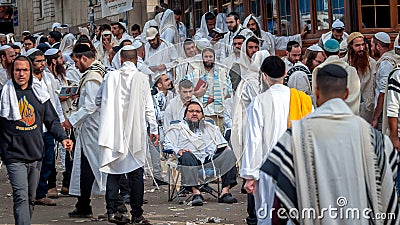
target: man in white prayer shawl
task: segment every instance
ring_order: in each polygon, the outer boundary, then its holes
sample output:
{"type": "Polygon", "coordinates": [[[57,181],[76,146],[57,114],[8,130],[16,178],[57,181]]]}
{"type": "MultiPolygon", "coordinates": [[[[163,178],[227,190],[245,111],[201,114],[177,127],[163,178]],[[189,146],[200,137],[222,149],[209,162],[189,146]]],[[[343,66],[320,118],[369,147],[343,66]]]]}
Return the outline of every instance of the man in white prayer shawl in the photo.
{"type": "Polygon", "coordinates": [[[107,30],[106,30],[102,32],[100,39],[100,43],[96,48],[96,59],[102,62],[105,67],[107,68],[111,67],[111,62],[110,64],[109,57],[110,51],[112,51],[112,47],[117,46],[119,45],[118,41],[112,33],[111,31],[107,30]]]}
{"type": "Polygon", "coordinates": [[[175,65],[177,58],[178,60],[178,55],[175,46],[168,42],[160,38],[160,34],[156,28],[151,27],[146,30],[146,40],[148,41],[145,45],[145,53],[146,55],[145,62],[154,73],[167,74],[171,80],[175,80],[172,73],[172,69],[175,65]]]}
{"type": "Polygon", "coordinates": [[[292,127],[285,132],[271,151],[266,161],[261,168],[261,173],[271,177],[275,185],[275,194],[282,208],[280,215],[288,216],[292,224],[305,225],[329,225],[400,224],[399,204],[395,187],[398,165],[398,155],[389,138],[373,128],[363,119],[353,113],[344,100],[348,96],[347,81],[347,73],[341,66],[329,64],[318,71],[314,93],[318,107],[315,111],[299,121],[292,121],[292,127]],[[315,216],[295,218],[292,214],[285,214],[289,211],[296,212],[312,212],[315,216]]]}
{"type": "MultiPolygon", "coordinates": [[[[232,47],[233,47],[233,51],[229,56],[222,60],[222,65],[225,65],[228,69],[232,69],[231,68],[234,63],[239,63],[241,52],[241,48],[246,39],[245,37],[239,34],[240,35],[236,35],[233,39],[233,42],[232,47]]],[[[239,72],[240,74],[240,71],[239,72]]]]}
{"type": "Polygon", "coordinates": [[[127,39],[131,40],[133,39],[127,32],[126,24],[123,22],[115,22],[111,23],[111,30],[112,34],[113,34],[118,42],[118,44],[121,44],[123,40],[127,40],[127,39]]]}
{"type": "Polygon", "coordinates": [[[167,106],[165,110],[163,123],[164,131],[168,130],[170,126],[171,122],[173,122],[182,121],[184,117],[184,111],[186,110],[186,106],[192,101],[198,101],[196,97],[194,95],[194,89],[193,84],[190,80],[184,79],[179,82],[178,87],[178,95],[173,98],[167,106]]]}
{"type": "Polygon", "coordinates": [[[62,128],[56,112],[49,100],[49,96],[47,91],[38,86],[33,85],[33,78],[32,65],[29,59],[24,56],[18,56],[12,65],[11,69],[12,73],[11,78],[1,90],[0,109],[0,156],[6,166],[9,180],[13,191],[13,207],[15,224],[20,225],[31,224],[31,219],[33,214],[35,197],[40,175],[40,170],[44,152],[43,145],[43,124],[49,131],[66,149],[71,150],[73,146],[72,141],[68,139],[66,133],[62,128]]]}
{"type": "Polygon", "coordinates": [[[0,47],[0,57],[1,61],[0,68],[0,90],[10,78],[10,76],[9,76],[12,63],[16,56],[16,55],[12,47],[8,45],[4,45],[0,47]]]}
{"type": "Polygon", "coordinates": [[[300,34],[298,34],[291,36],[276,36],[267,31],[265,31],[261,29],[262,27],[259,21],[255,16],[251,15],[247,16],[243,23],[243,26],[246,27],[252,31],[260,40],[260,50],[267,50],[270,54],[271,55],[275,55],[275,51],[278,50],[285,50],[286,48],[287,42],[292,41],[296,41],[300,43],[301,43],[302,39],[306,33],[307,31],[305,26],[300,34]]]}
{"type": "Polygon", "coordinates": [[[213,45],[223,38],[223,36],[217,36],[211,37],[210,35],[210,31],[215,28],[216,28],[216,19],[215,15],[211,12],[207,12],[202,16],[201,21],[200,28],[198,29],[193,37],[194,40],[198,40],[202,38],[205,38],[209,40],[213,45]]]}
{"type": "Polygon", "coordinates": [[[106,76],[98,95],[101,95],[101,103],[99,133],[100,167],[100,171],[108,174],[107,178],[106,195],[106,205],[109,222],[116,223],[126,223],[130,221],[126,214],[127,210],[119,194],[119,181],[121,177],[127,174],[130,190],[130,200],[132,219],[133,224],[146,222],[143,216],[142,204],[143,206],[144,184],[143,177],[147,146],[147,135],[146,120],[150,125],[150,140],[154,141],[154,145],[158,145],[158,126],[156,121],[154,107],[148,81],[148,76],[138,71],[135,65],[137,61],[137,50],[132,46],[125,46],[121,49],[120,58],[122,66],[119,70],[109,72],[106,76]]]}
{"type": "MultiPolygon", "coordinates": [[[[255,213],[263,209],[268,211],[272,208],[274,197],[274,187],[271,178],[260,175],[260,168],[272,148],[276,143],[281,135],[285,132],[290,123],[290,120],[301,118],[312,110],[312,105],[311,98],[306,94],[295,89],[290,89],[282,84],[285,74],[285,67],[283,62],[278,56],[269,56],[263,62],[261,68],[263,75],[264,82],[268,83],[270,87],[268,90],[256,96],[247,109],[247,124],[245,127],[245,134],[243,147],[242,165],[240,169],[240,176],[246,180],[244,187],[247,192],[254,195],[255,209],[255,213]]],[[[268,225],[272,224],[270,217],[263,217],[256,213],[257,219],[257,224],[264,224],[268,225]]],[[[251,223],[255,222],[253,217],[251,217],[251,223]]]]}
{"type": "Polygon", "coordinates": [[[176,26],[176,22],[174,12],[170,9],[168,9],[164,12],[163,12],[159,27],[160,38],[167,41],[172,44],[177,44],[180,42],[179,38],[179,34],[177,29],[176,26]]]}
{"type": "Polygon", "coordinates": [[[236,203],[237,199],[233,197],[229,190],[237,184],[236,179],[236,159],[233,152],[229,149],[228,144],[220,132],[218,127],[204,120],[203,108],[199,102],[193,102],[189,103],[185,111],[185,119],[179,123],[171,125],[166,133],[165,142],[165,148],[170,149],[177,155],[184,181],[183,185],[193,192],[192,206],[203,206],[203,199],[200,190],[201,186],[208,183],[207,174],[211,175],[211,179],[215,179],[217,168],[222,176],[222,189],[218,201],[220,203],[225,203],[229,204],[236,203]]]}
{"type": "Polygon", "coordinates": [[[69,129],[74,128],[77,143],[74,154],[73,166],[69,191],[70,195],[76,195],[78,200],[73,211],[68,213],[69,217],[76,218],[90,218],[93,216],[90,197],[93,188],[94,193],[104,191],[105,187],[105,174],[100,172],[99,151],[98,139],[99,133],[100,110],[95,103],[95,99],[106,71],[99,61],[95,60],[95,54],[87,44],[77,44],[73,50],[72,57],[76,66],[83,75],[78,88],[79,99],[78,104],[78,110],[72,113],[69,118],[64,121],[64,128],[69,129]]]}
{"type": "Polygon", "coordinates": [[[225,34],[223,39],[220,42],[222,45],[220,49],[219,59],[223,59],[229,56],[233,51],[233,38],[237,35],[241,35],[245,37],[246,39],[254,35],[253,32],[240,24],[240,17],[238,13],[234,12],[230,12],[227,16],[226,18],[226,22],[228,27],[229,32],[225,34]]]}
{"type": "Polygon", "coordinates": [[[176,83],[180,81],[182,79],[188,74],[192,73],[195,68],[199,67],[202,61],[201,59],[201,55],[199,54],[199,50],[196,43],[191,39],[187,39],[182,43],[181,44],[183,49],[184,57],[185,58],[179,58],[179,63],[175,68],[176,77],[175,81],[176,83]]]}

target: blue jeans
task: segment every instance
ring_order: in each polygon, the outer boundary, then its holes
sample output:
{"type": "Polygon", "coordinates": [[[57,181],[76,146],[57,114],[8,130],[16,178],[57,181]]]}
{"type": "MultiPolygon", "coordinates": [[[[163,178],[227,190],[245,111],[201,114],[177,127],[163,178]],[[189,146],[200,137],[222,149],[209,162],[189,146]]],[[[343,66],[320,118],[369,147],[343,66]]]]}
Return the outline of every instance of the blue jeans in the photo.
{"type": "Polygon", "coordinates": [[[42,162],[42,168],[41,168],[39,184],[36,193],[36,199],[38,199],[45,198],[49,188],[48,183],[50,177],[55,171],[55,154],[54,150],[55,146],[54,139],[48,132],[43,133],[44,149],[44,156],[42,162]]]}
{"type": "Polygon", "coordinates": [[[34,203],[36,192],[37,187],[39,180],[41,164],[41,161],[35,161],[37,162],[27,163],[17,162],[6,165],[9,178],[12,187],[13,193],[13,199],[14,205],[13,207],[15,223],[17,225],[27,225],[31,224],[31,218],[33,213],[34,207],[34,203]]]}

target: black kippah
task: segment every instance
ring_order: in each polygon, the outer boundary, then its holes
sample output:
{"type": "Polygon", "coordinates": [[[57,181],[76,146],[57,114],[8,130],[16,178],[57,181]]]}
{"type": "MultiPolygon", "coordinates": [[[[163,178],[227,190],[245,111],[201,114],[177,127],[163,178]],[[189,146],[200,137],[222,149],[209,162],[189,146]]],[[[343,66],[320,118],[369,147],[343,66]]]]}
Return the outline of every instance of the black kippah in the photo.
{"type": "Polygon", "coordinates": [[[317,76],[321,75],[325,75],[338,78],[347,78],[348,75],[346,71],[341,66],[333,64],[328,64],[319,70],[317,76]]]}
{"type": "Polygon", "coordinates": [[[73,53],[79,53],[90,52],[91,50],[89,46],[85,44],[80,44],[76,45],[73,49],[73,53]]]}

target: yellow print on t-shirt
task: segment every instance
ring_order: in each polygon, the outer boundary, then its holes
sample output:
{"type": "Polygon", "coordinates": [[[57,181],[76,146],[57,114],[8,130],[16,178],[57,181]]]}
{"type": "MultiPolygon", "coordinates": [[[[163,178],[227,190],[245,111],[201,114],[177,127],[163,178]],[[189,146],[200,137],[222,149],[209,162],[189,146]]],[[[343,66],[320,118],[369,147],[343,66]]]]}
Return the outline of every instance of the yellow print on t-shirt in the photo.
{"type": "Polygon", "coordinates": [[[21,117],[21,121],[28,127],[34,124],[35,122],[35,109],[27,100],[25,95],[24,97],[20,99],[18,103],[19,105],[19,109],[21,117]]]}

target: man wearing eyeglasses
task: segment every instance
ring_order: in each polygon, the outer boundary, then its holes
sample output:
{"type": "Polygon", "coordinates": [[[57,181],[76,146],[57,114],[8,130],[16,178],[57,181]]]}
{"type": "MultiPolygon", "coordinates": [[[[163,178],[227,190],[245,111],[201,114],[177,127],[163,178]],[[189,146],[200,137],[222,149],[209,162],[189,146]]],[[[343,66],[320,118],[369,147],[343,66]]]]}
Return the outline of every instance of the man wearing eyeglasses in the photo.
{"type": "Polygon", "coordinates": [[[222,190],[218,200],[219,203],[225,203],[229,204],[236,203],[237,199],[233,197],[228,191],[237,184],[236,179],[236,158],[232,150],[229,149],[228,144],[220,132],[218,127],[204,120],[203,108],[200,103],[193,101],[188,104],[185,111],[183,121],[177,124],[172,124],[166,133],[165,142],[165,148],[173,150],[178,157],[179,164],[182,166],[182,174],[185,186],[193,192],[192,206],[203,206],[203,199],[199,189],[199,184],[207,183],[208,168],[213,172],[219,170],[222,177],[222,190]]]}
{"type": "MultiPolygon", "coordinates": [[[[54,149],[55,145],[53,136],[44,128],[43,130],[44,152],[44,157],[42,163],[42,168],[41,168],[39,184],[36,192],[36,196],[35,205],[42,205],[55,206],[56,202],[52,199],[45,197],[48,193],[49,188],[55,188],[56,175],[55,162],[54,149]]],[[[56,111],[61,123],[63,123],[65,120],[63,113],[61,104],[59,100],[58,96],[55,91],[58,89],[58,84],[53,75],[45,71],[44,71],[46,65],[44,53],[37,49],[33,48],[28,51],[25,55],[31,60],[33,67],[33,85],[38,86],[45,90],[49,93],[50,97],[50,101],[56,111]]]]}

